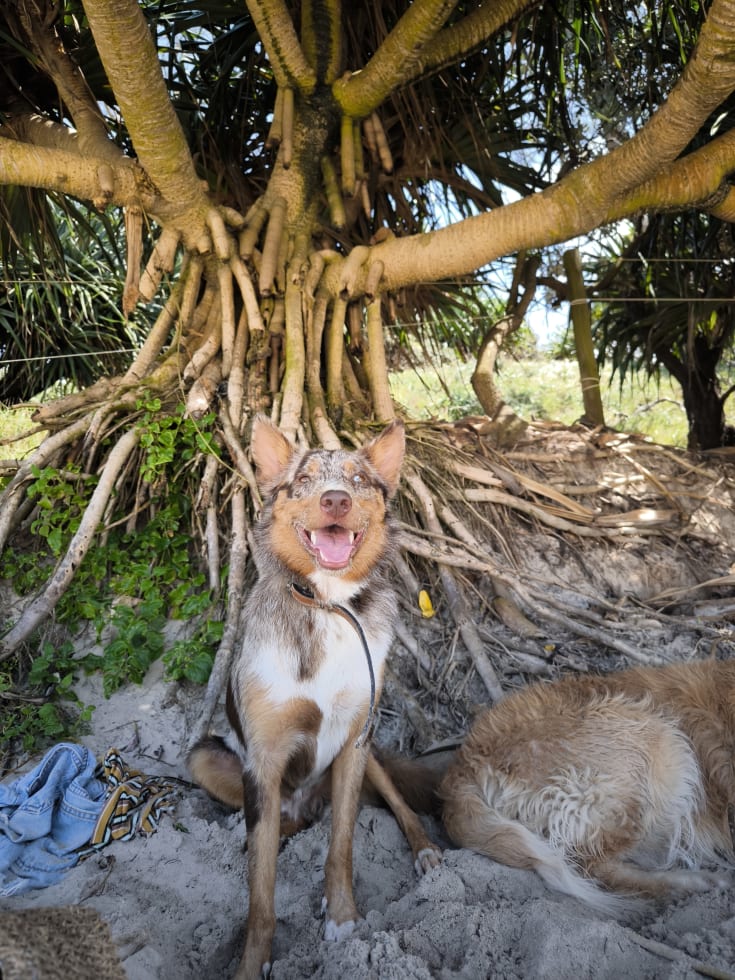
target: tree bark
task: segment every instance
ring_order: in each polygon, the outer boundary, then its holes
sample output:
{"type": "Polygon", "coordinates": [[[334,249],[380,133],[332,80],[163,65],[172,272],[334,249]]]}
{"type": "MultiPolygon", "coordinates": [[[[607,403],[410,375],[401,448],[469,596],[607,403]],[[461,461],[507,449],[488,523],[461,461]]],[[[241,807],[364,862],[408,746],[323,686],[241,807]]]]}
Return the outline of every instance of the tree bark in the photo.
{"type": "Polygon", "coordinates": [[[563,260],[568,282],[568,290],[576,353],[579,369],[584,408],[583,423],[592,426],[605,426],[604,412],[600,390],[600,382],[591,329],[591,316],[584,283],[579,250],[575,248],[564,251],[563,260]]]}
{"type": "Polygon", "coordinates": [[[700,451],[722,447],[727,442],[725,438],[726,422],[724,408],[724,400],[719,391],[716,367],[722,354],[722,349],[716,345],[709,345],[702,335],[694,335],[690,339],[691,355],[682,360],[671,351],[662,347],[654,352],[657,358],[681,386],[687,418],[689,423],[688,448],[692,451],[700,451]]]}
{"type": "MultiPolygon", "coordinates": [[[[476,395],[483,409],[490,418],[494,420],[505,404],[495,382],[495,368],[497,357],[502,346],[510,336],[520,328],[531,301],[534,297],[536,285],[536,275],[541,259],[537,256],[527,257],[525,252],[521,252],[516,261],[516,268],[507,306],[506,315],[491,328],[481,344],[471,382],[476,395]],[[524,294],[518,295],[522,284],[524,294]]],[[[510,412],[506,420],[508,424],[515,424],[520,421],[510,412]]]]}
{"type": "Polygon", "coordinates": [[[365,66],[355,75],[344,77],[335,83],[333,90],[336,99],[346,114],[354,118],[362,118],[367,116],[383,103],[390,93],[409,79],[419,61],[421,50],[435,37],[456,4],[456,0],[424,0],[424,2],[411,4],[400,20],[365,66]]]}
{"type": "Polygon", "coordinates": [[[99,54],[124,116],[139,161],[151,181],[170,205],[176,203],[177,225],[191,247],[201,251],[210,247],[205,222],[210,205],[196,173],[188,147],[162,77],[157,54],[147,25],[137,0],[85,0],[84,6],[99,54]]]}

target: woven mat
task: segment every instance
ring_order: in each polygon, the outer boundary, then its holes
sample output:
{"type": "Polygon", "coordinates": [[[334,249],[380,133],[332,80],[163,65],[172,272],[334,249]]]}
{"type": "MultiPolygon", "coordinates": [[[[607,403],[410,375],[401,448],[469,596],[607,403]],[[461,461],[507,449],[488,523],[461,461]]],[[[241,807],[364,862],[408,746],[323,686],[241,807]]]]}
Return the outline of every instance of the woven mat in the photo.
{"type": "Polygon", "coordinates": [[[103,980],[126,980],[109,928],[94,909],[71,906],[62,907],[0,912],[0,979],[5,980],[103,980]]]}

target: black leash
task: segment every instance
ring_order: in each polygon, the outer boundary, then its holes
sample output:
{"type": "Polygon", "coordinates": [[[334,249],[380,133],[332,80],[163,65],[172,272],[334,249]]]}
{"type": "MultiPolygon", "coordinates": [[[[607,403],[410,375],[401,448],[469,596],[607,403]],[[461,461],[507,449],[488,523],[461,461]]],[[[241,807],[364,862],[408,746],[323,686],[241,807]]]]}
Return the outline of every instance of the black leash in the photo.
{"type": "Polygon", "coordinates": [[[336,613],[346,619],[355,630],[362,644],[367,661],[370,679],[370,703],[368,715],[362,731],[355,744],[355,748],[361,748],[367,739],[374,720],[376,688],[374,669],[368,644],[362,627],[359,621],[351,611],[344,606],[334,603],[328,603],[316,598],[310,590],[293,582],[288,589],[296,600],[309,607],[336,613]]]}

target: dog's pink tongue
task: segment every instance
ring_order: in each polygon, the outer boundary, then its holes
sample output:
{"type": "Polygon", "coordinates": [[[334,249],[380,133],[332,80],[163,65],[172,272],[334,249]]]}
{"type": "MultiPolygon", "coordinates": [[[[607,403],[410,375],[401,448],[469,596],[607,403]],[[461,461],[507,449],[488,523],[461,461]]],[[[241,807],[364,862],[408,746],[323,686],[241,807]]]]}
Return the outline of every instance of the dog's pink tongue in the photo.
{"type": "Polygon", "coordinates": [[[348,530],[341,528],[324,528],[313,532],[312,537],[312,544],[319,553],[320,563],[327,567],[341,567],[349,561],[352,551],[352,536],[348,530]]]}

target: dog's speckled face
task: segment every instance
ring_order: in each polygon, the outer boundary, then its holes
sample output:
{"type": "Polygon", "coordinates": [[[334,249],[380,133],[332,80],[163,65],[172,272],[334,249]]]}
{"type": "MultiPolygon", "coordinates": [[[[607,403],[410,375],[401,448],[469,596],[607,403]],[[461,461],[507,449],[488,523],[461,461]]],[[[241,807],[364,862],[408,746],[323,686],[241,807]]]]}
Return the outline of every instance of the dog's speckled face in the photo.
{"type": "Polygon", "coordinates": [[[357,452],[318,450],[298,452],[279,430],[263,417],[254,421],[251,447],[257,470],[258,480],[267,502],[264,514],[271,549],[293,573],[311,579],[317,572],[337,575],[347,581],[359,581],[365,577],[385,553],[387,503],[397,487],[405,446],[403,424],[395,421],[379,436],[357,452]]]}

